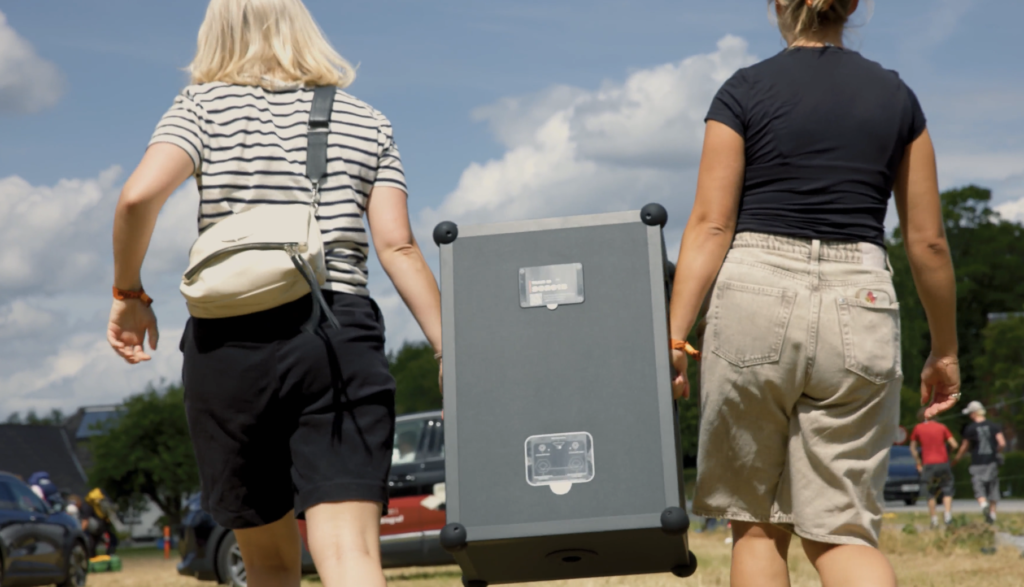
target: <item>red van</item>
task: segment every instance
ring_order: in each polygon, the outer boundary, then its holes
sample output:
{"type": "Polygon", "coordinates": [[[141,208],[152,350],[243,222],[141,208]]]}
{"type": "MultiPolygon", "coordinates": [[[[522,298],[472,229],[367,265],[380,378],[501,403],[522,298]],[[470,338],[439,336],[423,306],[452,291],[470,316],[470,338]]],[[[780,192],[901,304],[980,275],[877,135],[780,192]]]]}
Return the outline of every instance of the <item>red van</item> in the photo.
{"type": "MultiPolygon", "coordinates": [[[[381,547],[382,563],[385,568],[454,564],[454,559],[440,547],[438,536],[445,523],[444,456],[443,422],[439,411],[405,415],[397,418],[392,466],[389,482],[390,506],[381,520],[381,547]]],[[[238,587],[246,587],[246,575],[239,548],[232,532],[220,526],[200,507],[198,494],[191,499],[182,527],[179,548],[183,560],[177,566],[179,574],[238,587]]],[[[308,550],[303,548],[303,573],[314,574],[316,570],[308,550]]],[[[300,520],[299,527],[306,542],[305,522],[300,520]]]]}

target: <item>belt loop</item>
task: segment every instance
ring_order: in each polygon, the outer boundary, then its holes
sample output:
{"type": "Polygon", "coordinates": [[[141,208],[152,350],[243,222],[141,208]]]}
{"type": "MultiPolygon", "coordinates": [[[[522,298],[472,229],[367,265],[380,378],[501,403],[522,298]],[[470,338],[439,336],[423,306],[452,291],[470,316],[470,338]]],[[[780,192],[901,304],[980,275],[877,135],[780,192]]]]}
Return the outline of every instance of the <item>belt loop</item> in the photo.
{"type": "Polygon", "coordinates": [[[820,276],[820,255],[821,241],[818,239],[813,239],[811,243],[810,260],[810,275],[812,282],[812,286],[815,290],[818,288],[820,276]]]}

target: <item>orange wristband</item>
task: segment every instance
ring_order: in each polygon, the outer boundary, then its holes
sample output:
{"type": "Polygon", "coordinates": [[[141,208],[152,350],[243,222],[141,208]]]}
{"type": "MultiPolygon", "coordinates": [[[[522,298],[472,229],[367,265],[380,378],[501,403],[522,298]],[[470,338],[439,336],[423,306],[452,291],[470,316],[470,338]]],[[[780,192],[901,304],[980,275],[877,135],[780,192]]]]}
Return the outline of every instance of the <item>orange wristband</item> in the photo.
{"type": "Polygon", "coordinates": [[[670,339],[671,347],[674,350],[681,350],[698,361],[701,359],[701,352],[693,347],[689,342],[672,338],[674,339],[670,339]]]}
{"type": "Polygon", "coordinates": [[[148,307],[153,303],[153,299],[145,293],[144,289],[140,288],[139,290],[122,290],[114,286],[113,289],[113,297],[118,300],[138,299],[145,305],[148,307]]]}

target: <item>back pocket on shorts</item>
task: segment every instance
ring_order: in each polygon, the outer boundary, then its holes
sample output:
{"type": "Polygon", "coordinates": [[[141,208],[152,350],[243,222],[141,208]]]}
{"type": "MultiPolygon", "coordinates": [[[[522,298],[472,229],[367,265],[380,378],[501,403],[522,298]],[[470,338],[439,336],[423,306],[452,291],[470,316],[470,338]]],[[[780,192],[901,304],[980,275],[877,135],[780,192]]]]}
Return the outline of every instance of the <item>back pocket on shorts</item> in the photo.
{"type": "Polygon", "coordinates": [[[901,368],[899,305],[878,306],[847,297],[841,297],[836,300],[842,334],[846,369],[880,385],[899,377],[901,368]]]}
{"type": "Polygon", "coordinates": [[[782,289],[720,280],[715,287],[713,320],[709,326],[712,330],[712,352],[738,367],[745,367],[779,361],[785,336],[796,299],[796,293],[782,289]]]}

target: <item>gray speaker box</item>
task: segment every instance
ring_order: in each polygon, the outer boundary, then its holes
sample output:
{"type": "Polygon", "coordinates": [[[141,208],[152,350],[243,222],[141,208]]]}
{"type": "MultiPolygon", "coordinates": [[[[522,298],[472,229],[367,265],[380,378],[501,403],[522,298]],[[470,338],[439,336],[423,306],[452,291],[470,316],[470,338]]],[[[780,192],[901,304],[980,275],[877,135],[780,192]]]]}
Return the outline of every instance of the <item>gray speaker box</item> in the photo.
{"type": "Polygon", "coordinates": [[[461,227],[446,221],[436,227],[433,238],[440,248],[444,366],[447,523],[440,536],[441,544],[456,557],[467,586],[666,572],[685,578],[696,570],[696,559],[688,549],[686,512],[676,404],[672,398],[667,306],[672,268],[666,258],[662,230],[668,216],[662,206],[652,203],[639,211],[461,227]]]}

